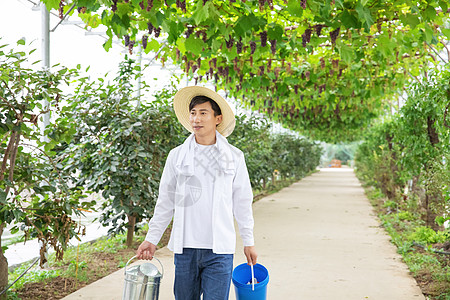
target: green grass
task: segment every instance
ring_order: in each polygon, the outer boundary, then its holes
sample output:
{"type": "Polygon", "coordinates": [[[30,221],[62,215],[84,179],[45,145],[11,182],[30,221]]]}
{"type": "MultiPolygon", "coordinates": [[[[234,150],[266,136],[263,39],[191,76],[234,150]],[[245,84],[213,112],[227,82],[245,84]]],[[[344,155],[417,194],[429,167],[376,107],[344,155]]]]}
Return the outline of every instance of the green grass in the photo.
{"type": "MultiPolygon", "coordinates": [[[[50,253],[48,260],[48,269],[41,269],[37,264],[32,268],[20,279],[15,283],[8,293],[8,299],[21,299],[18,295],[26,283],[41,283],[45,285],[54,279],[68,278],[78,286],[78,283],[89,283],[109,274],[118,269],[124,267],[129,258],[133,255],[137,244],[144,239],[142,230],[139,234],[135,234],[134,245],[132,249],[127,249],[125,244],[126,240],[126,235],[117,235],[113,237],[104,237],[92,242],[85,243],[74,247],[69,247],[64,253],[63,260],[57,261],[55,253],[50,253]],[[122,254],[118,253],[122,250],[122,254]],[[101,264],[105,261],[105,265],[101,264]],[[109,261],[114,260],[112,263],[109,261]]],[[[23,264],[9,273],[8,279],[10,284],[23,273],[31,264],[31,262],[23,264]]]]}
{"type": "MultiPolygon", "coordinates": [[[[35,266],[28,271],[25,275],[16,282],[12,288],[15,290],[21,289],[25,283],[30,282],[41,282],[53,278],[57,277],[61,275],[61,271],[57,270],[43,270],[39,268],[39,261],[35,266]]],[[[33,262],[29,262],[24,264],[23,264],[17,268],[12,272],[9,273],[8,279],[10,284],[16,280],[33,262]]]]}
{"type": "MultiPolygon", "coordinates": [[[[395,201],[386,201],[384,196],[379,189],[366,186],[365,188],[367,196],[377,211],[379,217],[385,229],[391,237],[392,243],[397,246],[398,253],[402,255],[404,261],[428,298],[426,299],[440,300],[446,299],[450,300],[450,256],[440,255],[432,252],[432,244],[439,243],[443,243],[449,240],[449,233],[440,231],[436,232],[428,227],[424,226],[424,222],[414,213],[415,209],[407,210],[401,210],[395,201]],[[425,250],[414,246],[413,241],[425,245],[425,250]]],[[[408,204],[406,208],[415,207],[408,204]]]]}

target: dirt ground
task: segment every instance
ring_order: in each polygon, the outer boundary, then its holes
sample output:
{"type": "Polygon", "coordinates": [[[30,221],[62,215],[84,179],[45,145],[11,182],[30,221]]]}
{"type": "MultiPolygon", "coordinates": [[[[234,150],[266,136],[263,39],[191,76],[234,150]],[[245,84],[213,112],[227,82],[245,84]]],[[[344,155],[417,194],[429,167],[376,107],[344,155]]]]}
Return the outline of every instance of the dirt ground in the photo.
{"type": "MultiPolygon", "coordinates": [[[[132,257],[135,251],[132,249],[122,249],[115,253],[104,253],[98,252],[89,254],[89,265],[94,267],[85,268],[79,272],[84,272],[83,277],[85,276],[90,279],[87,281],[75,280],[75,278],[63,277],[62,276],[43,281],[45,282],[29,283],[25,284],[23,288],[15,293],[22,299],[38,299],[53,300],[60,299],[89,284],[120,269],[119,265],[120,261],[127,257],[132,257]]],[[[86,257],[82,260],[86,261],[86,257]]]]}
{"type": "MultiPolygon", "coordinates": [[[[18,297],[24,300],[32,300],[36,299],[54,300],[61,299],[83,287],[104,277],[122,268],[119,263],[127,260],[135,255],[135,252],[140,243],[135,242],[132,248],[119,250],[115,253],[93,252],[83,257],[80,257],[80,261],[84,261],[88,262],[89,266],[79,271],[83,278],[87,278],[87,280],[77,280],[73,277],[58,277],[49,279],[38,283],[34,282],[25,284],[22,289],[16,291],[18,297]]],[[[159,249],[167,244],[170,236],[170,230],[168,229],[163,236],[158,247],[159,249]]],[[[68,265],[62,268],[67,269],[68,265]]]]}

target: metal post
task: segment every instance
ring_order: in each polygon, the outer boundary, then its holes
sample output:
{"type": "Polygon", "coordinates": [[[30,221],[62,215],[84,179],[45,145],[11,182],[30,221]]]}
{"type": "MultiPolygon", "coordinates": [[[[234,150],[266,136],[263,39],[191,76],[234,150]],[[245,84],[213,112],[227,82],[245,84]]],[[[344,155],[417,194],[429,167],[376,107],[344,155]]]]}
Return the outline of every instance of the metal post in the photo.
{"type": "MultiPolygon", "coordinates": [[[[48,71],[50,68],[50,41],[49,18],[49,12],[46,7],[44,3],[41,3],[41,18],[42,28],[41,26],[42,32],[41,44],[42,50],[42,67],[44,71],[48,71]]],[[[43,132],[50,123],[50,113],[48,112],[43,115],[43,132]]],[[[49,103],[48,99],[44,99],[44,110],[49,110],[49,103]]],[[[45,141],[48,141],[48,137],[44,135],[45,141]]]]}
{"type": "MultiPolygon", "coordinates": [[[[42,67],[45,72],[48,72],[50,68],[50,40],[49,17],[50,14],[46,7],[44,3],[41,3],[41,20],[42,26],[41,24],[42,36],[41,40],[42,54],[42,67]]],[[[45,130],[50,123],[50,113],[48,112],[43,115],[43,125],[42,132],[44,133],[45,130]]],[[[44,110],[48,110],[50,105],[48,99],[44,97],[44,110]]],[[[44,256],[48,262],[48,252],[46,247],[43,243],[39,243],[41,248],[45,247],[45,251],[44,256]]],[[[48,143],[49,139],[47,135],[43,134],[44,140],[48,143]]],[[[43,266],[45,268],[49,268],[47,261],[43,266]]]]}
{"type": "Polygon", "coordinates": [[[136,95],[137,99],[136,109],[138,109],[140,107],[141,101],[141,86],[142,68],[142,48],[141,44],[138,44],[138,61],[139,71],[137,81],[137,91],[136,95]]]}

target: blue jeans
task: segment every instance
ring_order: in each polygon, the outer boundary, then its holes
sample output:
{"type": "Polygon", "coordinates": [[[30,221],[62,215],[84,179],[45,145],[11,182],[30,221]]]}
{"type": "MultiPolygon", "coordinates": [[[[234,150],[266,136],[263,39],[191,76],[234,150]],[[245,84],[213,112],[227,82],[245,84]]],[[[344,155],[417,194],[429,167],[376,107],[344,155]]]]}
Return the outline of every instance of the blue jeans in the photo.
{"type": "Polygon", "coordinates": [[[228,300],[233,266],[233,254],[215,254],[209,249],[200,249],[184,248],[182,254],[175,254],[174,263],[175,261],[175,271],[174,294],[176,300],[199,300],[201,295],[203,295],[203,300],[228,300]]]}

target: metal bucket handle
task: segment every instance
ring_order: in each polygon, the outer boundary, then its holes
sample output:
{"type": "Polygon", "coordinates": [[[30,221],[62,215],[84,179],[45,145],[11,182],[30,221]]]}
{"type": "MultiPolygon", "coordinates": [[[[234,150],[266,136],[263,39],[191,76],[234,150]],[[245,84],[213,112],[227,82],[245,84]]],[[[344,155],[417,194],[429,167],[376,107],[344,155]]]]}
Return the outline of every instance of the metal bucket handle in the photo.
{"type": "MultiPolygon", "coordinates": [[[[133,259],[137,258],[137,255],[136,255],[129,259],[130,260],[126,263],[124,271],[125,275],[126,275],[127,268],[129,264],[133,259]]],[[[164,268],[160,260],[155,257],[152,257],[158,261],[161,267],[162,272],[161,277],[162,278],[163,278],[164,272],[164,268]]]]}

